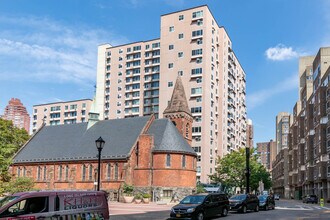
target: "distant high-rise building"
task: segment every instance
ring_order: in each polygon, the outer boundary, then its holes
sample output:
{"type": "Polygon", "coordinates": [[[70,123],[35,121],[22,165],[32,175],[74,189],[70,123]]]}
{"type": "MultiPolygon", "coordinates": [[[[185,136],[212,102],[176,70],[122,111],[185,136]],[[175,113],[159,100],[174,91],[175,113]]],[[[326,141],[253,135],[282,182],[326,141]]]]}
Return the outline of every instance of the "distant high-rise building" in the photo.
{"type": "Polygon", "coordinates": [[[277,152],[281,152],[279,151],[285,148],[288,148],[288,137],[289,133],[290,123],[292,123],[292,116],[290,113],[284,112],[280,112],[276,117],[276,138],[277,148],[277,152]]]}
{"type": "Polygon", "coordinates": [[[163,117],[162,113],[166,108],[170,100],[177,76],[180,75],[188,100],[188,105],[193,116],[192,131],[192,146],[198,155],[197,160],[197,181],[209,182],[209,175],[215,173],[216,158],[238,149],[246,146],[246,105],[245,96],[246,78],[245,73],[233,50],[232,42],[224,27],[219,25],[206,5],[167,14],[161,16],[160,38],[116,46],[105,44],[98,47],[97,88],[96,96],[100,114],[100,119],[108,119],[143,116],[154,114],[158,118],[163,117]]]}
{"type": "Polygon", "coordinates": [[[24,128],[29,134],[30,124],[30,117],[26,109],[26,108],[19,99],[15,98],[11,98],[11,99],[6,107],[4,111],[4,114],[2,118],[6,120],[11,120],[15,126],[19,128],[24,128]]]}
{"type": "Polygon", "coordinates": [[[37,131],[41,127],[44,122],[46,126],[47,125],[51,125],[70,124],[84,122],[88,122],[88,115],[90,108],[92,104],[92,99],[82,99],[78,100],[63,102],[59,102],[43,104],[33,106],[33,121],[32,125],[33,132],[37,131]]]}
{"type": "Polygon", "coordinates": [[[270,171],[272,167],[272,162],[276,156],[276,151],[274,151],[274,147],[276,149],[275,141],[271,140],[269,142],[265,142],[257,143],[257,153],[259,156],[260,163],[262,163],[267,170],[270,171]],[[274,155],[275,152],[275,157],[274,155]]]}

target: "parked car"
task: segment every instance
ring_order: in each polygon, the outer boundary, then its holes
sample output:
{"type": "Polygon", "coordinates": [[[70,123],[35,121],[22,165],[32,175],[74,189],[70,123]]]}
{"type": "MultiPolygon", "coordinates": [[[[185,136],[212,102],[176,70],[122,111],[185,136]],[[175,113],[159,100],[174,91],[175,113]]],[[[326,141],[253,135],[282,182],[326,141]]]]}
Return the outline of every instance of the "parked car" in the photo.
{"type": "Polygon", "coordinates": [[[190,195],[181,200],[181,202],[173,207],[170,214],[171,219],[191,219],[202,220],[211,217],[219,215],[223,216],[227,216],[229,209],[229,202],[228,198],[226,194],[218,193],[212,193],[208,194],[206,193],[200,194],[190,195]]]}
{"type": "Polygon", "coordinates": [[[260,195],[259,197],[258,195],[259,203],[259,208],[262,209],[266,210],[266,211],[270,209],[275,209],[275,202],[274,197],[267,195],[260,195]]]}
{"type": "Polygon", "coordinates": [[[95,218],[107,220],[109,219],[109,212],[106,193],[102,191],[36,191],[32,192],[23,192],[14,194],[3,198],[0,202],[0,219],[53,219],[54,217],[58,219],[72,219],[95,218]]]}
{"type": "Polygon", "coordinates": [[[229,200],[230,210],[245,213],[248,211],[246,210],[253,210],[257,212],[259,211],[259,200],[257,196],[253,194],[240,194],[232,196],[229,200]]]}
{"type": "Polygon", "coordinates": [[[302,200],[304,204],[305,203],[313,203],[317,204],[318,202],[318,197],[315,195],[308,195],[304,196],[302,200]]]}
{"type": "Polygon", "coordinates": [[[279,200],[280,199],[280,195],[276,194],[275,193],[274,198],[275,200],[279,200]]]}

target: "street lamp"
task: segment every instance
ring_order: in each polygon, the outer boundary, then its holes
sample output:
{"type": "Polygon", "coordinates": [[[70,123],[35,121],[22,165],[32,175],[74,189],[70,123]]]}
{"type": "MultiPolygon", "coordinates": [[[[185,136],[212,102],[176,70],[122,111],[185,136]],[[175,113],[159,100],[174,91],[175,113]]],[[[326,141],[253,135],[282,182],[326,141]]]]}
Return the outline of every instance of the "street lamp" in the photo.
{"type": "Polygon", "coordinates": [[[104,146],[105,142],[100,136],[95,142],[97,150],[98,150],[98,176],[97,187],[97,191],[101,190],[100,189],[100,181],[101,165],[101,152],[104,146]]]}
{"type": "Polygon", "coordinates": [[[250,167],[249,163],[250,157],[250,148],[248,147],[246,147],[246,194],[249,194],[250,192],[250,167]]]}

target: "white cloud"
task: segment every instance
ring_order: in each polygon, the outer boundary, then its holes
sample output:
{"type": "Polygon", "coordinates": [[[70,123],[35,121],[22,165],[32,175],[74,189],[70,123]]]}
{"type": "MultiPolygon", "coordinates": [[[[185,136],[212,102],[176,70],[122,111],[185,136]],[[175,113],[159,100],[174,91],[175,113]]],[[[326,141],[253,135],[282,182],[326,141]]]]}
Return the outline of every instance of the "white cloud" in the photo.
{"type": "Polygon", "coordinates": [[[266,50],[265,54],[267,58],[268,59],[276,61],[280,61],[287,60],[294,58],[296,58],[302,55],[302,53],[298,53],[297,51],[294,51],[292,47],[286,47],[286,46],[282,44],[278,44],[277,46],[269,48],[266,50]]]}
{"type": "Polygon", "coordinates": [[[5,32],[0,32],[0,81],[17,81],[52,82],[60,83],[65,82],[70,82],[90,85],[95,81],[96,77],[97,46],[105,42],[111,42],[112,45],[126,43],[127,39],[105,30],[91,28],[77,25],[72,27],[61,24],[42,17],[20,17],[0,16],[0,28],[3,26],[7,27],[5,32]]]}
{"type": "Polygon", "coordinates": [[[269,100],[274,96],[283,93],[293,90],[297,90],[298,88],[298,74],[293,74],[292,76],[277,84],[272,87],[253,93],[252,94],[247,96],[247,105],[249,110],[250,110],[264,103],[269,100]]]}

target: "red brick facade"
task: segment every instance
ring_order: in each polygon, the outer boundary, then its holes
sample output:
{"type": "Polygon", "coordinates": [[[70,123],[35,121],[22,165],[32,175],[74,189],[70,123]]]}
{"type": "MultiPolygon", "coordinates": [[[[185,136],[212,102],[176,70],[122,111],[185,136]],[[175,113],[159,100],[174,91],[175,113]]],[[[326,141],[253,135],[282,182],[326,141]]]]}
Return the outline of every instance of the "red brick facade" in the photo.
{"type": "MultiPolygon", "coordinates": [[[[103,159],[101,162],[101,184],[100,188],[113,193],[112,199],[117,200],[122,186],[124,182],[144,191],[149,190],[150,194],[152,189],[166,187],[169,189],[185,188],[191,191],[196,187],[196,156],[194,155],[175,152],[171,153],[167,152],[159,152],[153,153],[152,149],[154,145],[153,135],[141,134],[138,141],[131,151],[130,156],[127,160],[107,160],[103,159]]],[[[39,189],[82,189],[91,190],[95,188],[94,182],[97,180],[97,160],[93,161],[84,161],[44,163],[27,163],[21,164],[17,163],[12,165],[12,174],[15,176],[24,176],[33,178],[36,183],[35,187],[39,189]]]]}

